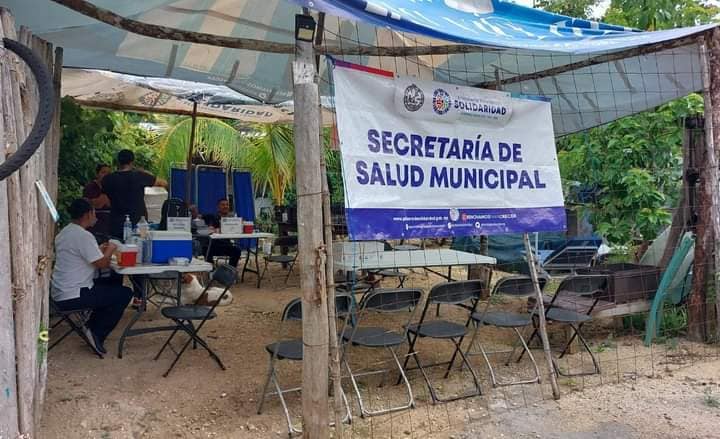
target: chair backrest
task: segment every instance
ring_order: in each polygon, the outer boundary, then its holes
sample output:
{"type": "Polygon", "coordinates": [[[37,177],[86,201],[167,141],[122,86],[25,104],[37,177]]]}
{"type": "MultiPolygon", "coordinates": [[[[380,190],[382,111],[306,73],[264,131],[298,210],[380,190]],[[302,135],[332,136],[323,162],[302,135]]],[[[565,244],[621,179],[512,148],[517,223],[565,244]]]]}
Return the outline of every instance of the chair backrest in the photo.
{"type": "Polygon", "coordinates": [[[167,230],[167,217],[188,217],[189,215],[188,209],[185,203],[182,199],[178,198],[169,198],[163,202],[161,209],[161,221],[159,226],[161,230],[167,230]]]}
{"type": "Polygon", "coordinates": [[[359,306],[359,310],[369,310],[384,313],[403,311],[412,311],[422,299],[423,293],[420,289],[401,288],[399,289],[380,289],[372,290],[363,297],[359,306]]]}
{"type": "Polygon", "coordinates": [[[274,246],[279,247],[283,247],[292,248],[298,246],[298,236],[279,236],[274,241],[274,246]]]}
{"type": "MultiPolygon", "coordinates": [[[[530,276],[522,275],[517,275],[515,276],[508,276],[498,280],[493,290],[492,295],[503,295],[517,297],[528,297],[535,294],[535,290],[534,285],[530,276]]],[[[539,277],[538,280],[541,292],[543,290],[547,282],[546,277],[539,277]]]]}
{"type": "MultiPolygon", "coordinates": [[[[302,298],[295,298],[286,305],[281,316],[281,321],[302,321],[302,298]]],[[[347,294],[336,294],[336,316],[341,317],[349,315],[352,309],[352,297],[347,294]]]]}
{"type": "Polygon", "coordinates": [[[607,289],[608,275],[572,275],[567,277],[563,280],[558,288],[556,295],[558,295],[564,292],[582,296],[592,295],[598,292],[604,291],[607,289]]]}
{"type": "Polygon", "coordinates": [[[441,304],[458,305],[473,300],[479,299],[482,292],[485,287],[484,283],[479,280],[467,280],[469,281],[447,282],[441,283],[433,286],[429,294],[427,304],[441,304]]]}
{"type": "Polygon", "coordinates": [[[237,270],[229,265],[227,264],[220,264],[213,272],[211,276],[211,284],[213,280],[215,282],[221,285],[227,289],[234,285],[237,279],[237,270]]]}

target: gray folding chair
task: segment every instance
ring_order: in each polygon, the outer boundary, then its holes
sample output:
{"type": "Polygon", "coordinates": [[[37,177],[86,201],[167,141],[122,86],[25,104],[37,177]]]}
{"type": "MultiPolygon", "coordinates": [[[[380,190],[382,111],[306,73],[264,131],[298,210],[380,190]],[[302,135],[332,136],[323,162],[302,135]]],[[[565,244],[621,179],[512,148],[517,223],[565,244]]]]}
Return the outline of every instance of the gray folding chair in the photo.
{"type": "MultiPolygon", "coordinates": [[[[502,296],[527,299],[535,294],[534,284],[529,276],[519,275],[504,277],[497,282],[482,312],[472,313],[471,318],[476,327],[466,352],[468,356],[473,355],[472,349],[476,341],[489,370],[493,387],[540,383],[540,374],[538,366],[521,332],[532,325],[532,313],[526,312],[519,313],[515,312],[495,310],[489,310],[493,299],[502,296]],[[476,340],[482,325],[511,329],[515,332],[519,343],[528,355],[534,370],[534,377],[529,379],[510,381],[499,381],[487,354],[509,353],[504,365],[508,366],[516,349],[503,351],[486,352],[481,340],[476,340]]],[[[546,278],[538,278],[541,290],[546,285],[546,278]]]]}
{"type": "Polygon", "coordinates": [[[284,267],[287,267],[287,271],[284,282],[286,284],[292,272],[297,256],[298,236],[283,236],[275,239],[272,247],[279,247],[282,249],[287,249],[296,253],[294,254],[273,254],[264,256],[264,266],[262,272],[258,278],[257,288],[259,288],[264,277],[268,269],[269,263],[280,264],[284,267]]]}
{"type": "Polygon", "coordinates": [[[402,410],[414,407],[414,399],[410,385],[394,349],[406,342],[408,325],[412,318],[415,310],[423,295],[422,290],[418,289],[376,289],[366,293],[358,306],[357,321],[355,325],[351,327],[347,326],[342,333],[343,339],[346,343],[343,356],[343,365],[347,370],[359,403],[361,417],[378,415],[402,410]],[[357,377],[389,373],[387,369],[379,370],[365,371],[358,373],[352,370],[348,361],[348,353],[352,345],[367,348],[384,348],[389,352],[398,370],[400,378],[406,387],[408,398],[406,403],[398,406],[376,410],[366,408],[356,379],[357,377]],[[371,326],[362,326],[363,317],[368,314],[373,313],[387,314],[403,312],[409,314],[403,330],[394,331],[383,327],[371,326]]]}
{"type": "Polygon", "coordinates": [[[408,326],[408,339],[410,346],[403,368],[406,368],[410,357],[414,359],[428,387],[433,403],[446,402],[477,396],[482,394],[478,376],[470,363],[461,347],[462,341],[467,334],[472,315],[475,311],[485,285],[481,280],[469,280],[456,282],[446,282],[433,286],[428,296],[419,322],[408,326]],[[448,365],[444,377],[448,377],[458,353],[462,362],[469,371],[472,377],[474,387],[472,391],[455,396],[442,398],[438,394],[427,373],[426,368],[443,365],[448,365]],[[456,348],[450,361],[422,365],[416,348],[417,341],[422,338],[430,338],[440,340],[447,340],[453,343],[456,348]],[[439,319],[432,319],[428,311],[432,305],[444,305],[457,306],[469,311],[468,317],[461,323],[439,319]]]}
{"type": "Polygon", "coordinates": [[[234,285],[237,278],[237,270],[226,263],[218,266],[211,274],[210,281],[204,290],[203,295],[215,282],[225,289],[212,306],[190,305],[184,305],[165,307],[160,310],[163,316],[173,321],[176,327],[153,360],[157,360],[166,348],[170,347],[176,354],[175,358],[163,376],[166,378],[192,341],[194,347],[198,344],[204,348],[223,371],[225,366],[215,352],[211,350],[206,341],[199,336],[199,332],[207,321],[218,317],[214,310],[226,295],[230,288],[234,285]],[[185,332],[189,337],[181,349],[176,352],[169,343],[179,331],[185,332]],[[200,322],[197,326],[192,322],[200,322]]]}
{"type": "MultiPolygon", "coordinates": [[[[286,393],[301,391],[301,387],[283,389],[279,382],[276,371],[276,362],[280,360],[303,361],[303,341],[300,337],[296,339],[285,339],[268,344],[265,348],[269,355],[269,367],[266,379],[259,400],[257,413],[261,414],[267,396],[277,395],[281,403],[287,423],[289,436],[302,433],[302,429],[297,427],[293,424],[287,404],[284,397],[286,393]],[[271,382],[275,388],[275,392],[267,392],[271,382]]],[[[300,298],[295,298],[286,305],[281,317],[281,322],[302,321],[302,302],[300,298]]],[[[352,311],[352,296],[345,294],[337,294],[336,299],[336,315],[346,321],[352,311]]],[[[340,396],[346,409],[346,413],[343,422],[347,423],[351,422],[352,418],[346,395],[343,391],[340,396]]]]}
{"type": "MultiPolygon", "coordinates": [[[[588,344],[581,331],[582,326],[592,319],[591,314],[597,304],[602,297],[607,288],[607,275],[572,275],[565,278],[561,283],[557,291],[545,308],[545,315],[548,322],[554,322],[568,326],[574,331],[557,358],[563,358],[568,351],[575,338],[579,339],[584,349],[589,355],[593,364],[593,370],[571,373],[565,372],[559,367],[555,358],[553,358],[553,365],[558,375],[569,377],[600,374],[601,370],[597,359],[588,344]],[[595,299],[589,307],[572,305],[572,296],[577,297],[591,297],[595,299]],[[563,302],[563,307],[555,305],[562,296],[563,302]]],[[[533,318],[535,328],[527,343],[529,343],[539,335],[537,325],[537,318],[533,318]]],[[[524,353],[522,351],[517,361],[521,360],[524,353]]],[[[537,307],[533,312],[537,314],[537,307]]]]}
{"type": "Polygon", "coordinates": [[[57,305],[55,301],[50,296],[49,303],[51,321],[50,328],[52,332],[64,322],[70,327],[65,333],[51,343],[48,347],[48,351],[52,350],[56,346],[69,335],[73,333],[77,334],[85,343],[99,358],[103,358],[103,354],[93,346],[86,333],[87,330],[85,324],[89,318],[93,310],[84,308],[65,310],[61,310],[57,305]]]}

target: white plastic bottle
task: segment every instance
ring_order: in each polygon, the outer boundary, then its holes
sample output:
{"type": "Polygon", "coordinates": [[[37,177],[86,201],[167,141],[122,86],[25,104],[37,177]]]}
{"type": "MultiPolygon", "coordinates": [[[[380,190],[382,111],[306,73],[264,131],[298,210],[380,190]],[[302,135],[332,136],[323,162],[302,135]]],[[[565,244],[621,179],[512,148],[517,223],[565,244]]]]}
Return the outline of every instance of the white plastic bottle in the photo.
{"type": "Polygon", "coordinates": [[[148,235],[149,229],[149,224],[146,220],[144,216],[141,216],[141,218],[137,224],[138,233],[141,239],[146,239],[148,235]]]}
{"type": "Polygon", "coordinates": [[[126,214],[125,219],[123,226],[123,242],[128,244],[128,240],[132,237],[132,223],[128,214],[127,216],[126,214]]]}

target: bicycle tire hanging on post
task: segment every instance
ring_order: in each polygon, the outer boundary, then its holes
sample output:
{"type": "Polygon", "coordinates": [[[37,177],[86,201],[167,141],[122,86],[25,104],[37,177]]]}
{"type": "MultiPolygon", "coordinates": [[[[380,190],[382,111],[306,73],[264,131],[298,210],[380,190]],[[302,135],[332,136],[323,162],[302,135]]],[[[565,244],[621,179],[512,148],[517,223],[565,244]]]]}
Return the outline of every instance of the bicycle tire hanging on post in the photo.
{"type": "Polygon", "coordinates": [[[36,151],[45,138],[52,123],[55,107],[55,99],[52,78],[43,61],[28,47],[14,40],[7,38],[3,38],[4,47],[14,53],[27,64],[35,79],[38,89],[39,101],[37,114],[30,133],[16,152],[8,157],[0,166],[0,180],[3,180],[24,165],[36,151]]]}

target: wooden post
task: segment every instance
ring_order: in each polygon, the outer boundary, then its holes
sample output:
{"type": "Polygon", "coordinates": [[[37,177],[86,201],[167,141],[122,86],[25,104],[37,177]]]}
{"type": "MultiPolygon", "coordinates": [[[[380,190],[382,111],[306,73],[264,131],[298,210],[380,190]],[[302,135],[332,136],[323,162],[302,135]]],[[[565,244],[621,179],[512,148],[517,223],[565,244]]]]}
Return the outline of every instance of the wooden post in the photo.
{"type": "MultiPolygon", "coordinates": [[[[3,179],[0,183],[0,437],[14,438],[19,435],[18,417],[14,330],[13,307],[13,294],[10,245],[9,237],[9,211],[8,188],[7,182],[3,179]]],[[[0,117],[0,138],[6,138],[5,117],[0,117]]],[[[6,81],[1,81],[0,86],[0,96],[5,96],[8,92],[6,81]]],[[[4,77],[8,71],[4,65],[6,58],[0,64],[0,76],[4,77]]],[[[0,163],[4,162],[6,151],[4,145],[0,145],[0,163]]],[[[0,25],[0,37],[5,37],[4,30],[0,25]]],[[[5,101],[3,97],[0,107],[5,101]]],[[[4,112],[1,107],[0,112],[4,112]]]]}
{"type": "Polygon", "coordinates": [[[294,137],[296,160],[296,172],[298,232],[299,237],[298,260],[302,298],[303,343],[304,347],[302,393],[303,437],[309,439],[323,439],[329,437],[328,394],[328,313],[326,296],[322,220],[322,199],[320,131],[319,110],[319,94],[312,42],[298,41],[293,66],[294,100],[294,137]]]}
{"type": "Polygon", "coordinates": [[[324,230],[324,237],[326,253],[326,264],[325,268],[327,288],[328,327],[330,374],[333,384],[333,403],[336,438],[343,439],[343,427],[342,423],[343,411],[340,359],[340,351],[338,341],[337,319],[335,302],[336,296],[334,281],[334,269],[332,244],[333,238],[333,230],[329,189],[327,179],[327,169],[323,151],[323,155],[321,159],[322,199],[324,230]]]}
{"type": "MultiPolygon", "coordinates": [[[[27,197],[28,188],[33,188],[34,182],[29,181],[29,169],[32,163],[28,162],[8,178],[9,219],[12,277],[14,296],[15,340],[19,433],[34,437],[34,399],[36,378],[37,328],[34,316],[33,303],[34,303],[32,279],[32,244],[32,221],[27,217],[30,210],[27,197]]],[[[3,66],[2,77],[4,91],[3,96],[3,112],[6,122],[6,139],[9,154],[17,150],[18,142],[25,138],[24,112],[21,103],[21,83],[24,87],[24,70],[14,55],[5,59],[9,65],[3,66]]],[[[13,18],[6,9],[0,12],[5,36],[17,40],[13,18]]]]}
{"type": "Polygon", "coordinates": [[[535,257],[530,242],[528,233],[524,233],[523,237],[529,270],[532,281],[534,285],[539,325],[538,331],[541,339],[544,353],[547,361],[547,365],[549,369],[550,381],[554,399],[559,400],[561,396],[557,381],[547,334],[544,304],[542,292],[540,288],[537,275],[535,257]]]}
{"type": "Polygon", "coordinates": [[[717,255],[715,238],[720,236],[720,226],[718,215],[718,164],[713,136],[717,134],[712,125],[720,120],[713,120],[719,117],[713,109],[715,103],[720,102],[720,50],[717,31],[713,30],[708,44],[700,44],[701,64],[705,102],[705,141],[694,145],[698,154],[699,172],[700,177],[697,204],[696,238],[693,274],[693,287],[688,303],[688,332],[691,339],[704,342],[707,334],[707,324],[706,304],[708,286],[716,282],[713,254],[717,255]]]}
{"type": "Polygon", "coordinates": [[[194,101],[191,119],[191,130],[186,163],[185,194],[185,203],[188,207],[192,204],[192,175],[193,165],[192,161],[194,153],[195,138],[196,134],[197,110],[197,102],[194,101]]]}
{"type": "MultiPolygon", "coordinates": [[[[335,426],[335,438],[343,439],[343,427],[342,420],[343,416],[342,381],[340,363],[340,353],[338,337],[336,307],[336,294],[334,278],[333,243],[333,230],[330,195],[328,182],[324,133],[321,127],[319,131],[319,140],[321,155],[322,200],[323,214],[324,237],[326,256],[325,274],[326,280],[328,319],[329,353],[329,363],[330,375],[333,385],[333,411],[335,426]]],[[[319,48],[323,44],[325,13],[318,12],[318,23],[314,45],[319,48]]],[[[322,105],[318,102],[318,122],[322,127],[322,105]]],[[[320,67],[320,54],[315,55],[315,67],[319,73],[320,67]]]]}
{"type": "Polygon", "coordinates": [[[710,174],[711,174],[707,189],[710,193],[712,204],[710,211],[710,222],[713,235],[711,240],[712,244],[708,250],[714,251],[714,269],[711,281],[715,291],[716,318],[718,322],[716,333],[720,339],[720,301],[717,296],[720,292],[720,279],[718,271],[720,267],[720,195],[718,191],[718,157],[720,153],[720,129],[713,129],[720,124],[720,31],[714,29],[706,35],[701,46],[701,54],[703,61],[703,85],[705,100],[704,110],[705,114],[705,144],[707,155],[712,155],[712,162],[707,162],[710,174]]]}

